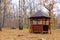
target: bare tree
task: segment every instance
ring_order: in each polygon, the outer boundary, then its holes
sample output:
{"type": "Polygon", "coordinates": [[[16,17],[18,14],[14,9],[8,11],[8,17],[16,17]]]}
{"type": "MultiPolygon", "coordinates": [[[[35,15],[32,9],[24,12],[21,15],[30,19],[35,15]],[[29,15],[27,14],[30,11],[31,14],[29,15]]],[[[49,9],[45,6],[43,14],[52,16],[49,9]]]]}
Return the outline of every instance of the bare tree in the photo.
{"type": "Polygon", "coordinates": [[[4,9],[3,18],[2,23],[3,21],[3,26],[4,28],[4,23],[5,17],[6,7],[5,0],[4,3],[4,9]]]}
{"type": "MultiPolygon", "coordinates": [[[[51,24],[51,20],[53,23],[54,19],[53,14],[54,16],[53,11],[54,0],[52,0],[48,6],[44,5],[46,9],[47,8],[49,11],[49,15],[51,18],[49,21],[50,27],[52,23],[51,24]]],[[[49,28],[50,30],[50,34],[51,32],[51,27],[49,28]]]]}
{"type": "MultiPolygon", "coordinates": [[[[53,21],[53,5],[55,4],[54,0],[50,1],[51,0],[44,0],[46,1],[42,0],[43,2],[44,3],[40,2],[40,5],[42,5],[49,11],[49,15],[51,18],[49,21],[50,27],[52,23],[50,22],[53,21]],[[49,1],[51,2],[48,2],[49,1]],[[46,4],[47,4],[47,5],[46,6],[46,4]]],[[[51,27],[49,28],[50,30],[50,34],[51,32],[51,27]]]]}
{"type": "MultiPolygon", "coordinates": [[[[2,30],[1,21],[1,17],[0,20],[0,32],[2,30]]],[[[0,16],[1,14],[1,0],[0,1],[0,16]]]]}
{"type": "Polygon", "coordinates": [[[23,9],[23,13],[24,25],[27,25],[27,19],[28,21],[27,17],[28,19],[27,14],[27,9],[25,4],[26,4],[25,0],[21,0],[23,1],[22,5],[23,7],[22,11],[23,9]]]}
{"type": "Polygon", "coordinates": [[[8,3],[8,0],[2,0],[2,7],[3,5],[2,12],[3,10],[2,17],[2,22],[1,20],[2,24],[2,27],[4,27],[5,21],[5,19],[7,16],[6,17],[8,10],[7,10],[9,7],[10,0],[8,3]]]}
{"type": "Polygon", "coordinates": [[[19,1],[19,30],[23,29],[23,27],[21,21],[21,16],[22,18],[21,14],[21,10],[20,5],[21,5],[20,0],[19,1]]]}

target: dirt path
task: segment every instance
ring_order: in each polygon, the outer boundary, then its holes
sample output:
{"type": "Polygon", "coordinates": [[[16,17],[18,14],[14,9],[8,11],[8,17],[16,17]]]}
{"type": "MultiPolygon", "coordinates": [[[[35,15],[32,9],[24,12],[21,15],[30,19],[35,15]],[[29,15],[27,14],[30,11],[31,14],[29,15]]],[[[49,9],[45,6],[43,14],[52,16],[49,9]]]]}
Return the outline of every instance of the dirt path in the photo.
{"type": "Polygon", "coordinates": [[[0,40],[40,40],[42,37],[42,39],[51,40],[60,40],[60,30],[59,29],[55,30],[52,30],[52,34],[41,34],[29,33],[28,29],[21,30],[15,29],[3,29],[1,33],[0,31],[0,40]]]}

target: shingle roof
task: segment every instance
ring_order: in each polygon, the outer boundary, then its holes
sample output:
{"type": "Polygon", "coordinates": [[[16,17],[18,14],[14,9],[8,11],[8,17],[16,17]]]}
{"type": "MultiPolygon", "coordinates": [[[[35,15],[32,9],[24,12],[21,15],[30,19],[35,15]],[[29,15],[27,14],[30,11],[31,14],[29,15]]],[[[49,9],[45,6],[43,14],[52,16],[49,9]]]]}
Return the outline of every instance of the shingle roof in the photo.
{"type": "Polygon", "coordinates": [[[47,14],[42,12],[43,11],[39,11],[35,13],[36,14],[31,15],[30,19],[32,17],[51,17],[47,14]]]}

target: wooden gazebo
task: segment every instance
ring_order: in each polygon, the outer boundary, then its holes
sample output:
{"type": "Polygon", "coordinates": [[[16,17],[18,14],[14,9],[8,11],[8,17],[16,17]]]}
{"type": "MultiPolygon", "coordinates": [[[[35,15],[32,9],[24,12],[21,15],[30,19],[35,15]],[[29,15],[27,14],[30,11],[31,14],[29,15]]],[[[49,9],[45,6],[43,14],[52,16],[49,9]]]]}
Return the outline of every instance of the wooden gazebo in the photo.
{"type": "Polygon", "coordinates": [[[30,23],[29,32],[39,32],[44,33],[45,32],[50,33],[51,32],[50,29],[51,31],[50,22],[50,16],[48,14],[41,12],[43,11],[39,11],[35,13],[36,14],[31,15],[30,19],[30,23]]]}

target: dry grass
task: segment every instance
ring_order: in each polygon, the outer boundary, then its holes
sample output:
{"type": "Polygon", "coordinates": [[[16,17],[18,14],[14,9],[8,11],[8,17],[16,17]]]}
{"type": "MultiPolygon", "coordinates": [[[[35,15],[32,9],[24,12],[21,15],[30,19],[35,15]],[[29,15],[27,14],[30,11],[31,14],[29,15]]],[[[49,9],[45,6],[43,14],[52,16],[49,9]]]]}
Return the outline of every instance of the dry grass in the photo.
{"type": "Polygon", "coordinates": [[[0,33],[0,40],[41,40],[39,39],[43,38],[47,40],[60,40],[60,29],[52,30],[52,34],[41,34],[29,33],[29,30],[27,29],[22,30],[14,29],[3,29],[0,33]]]}

